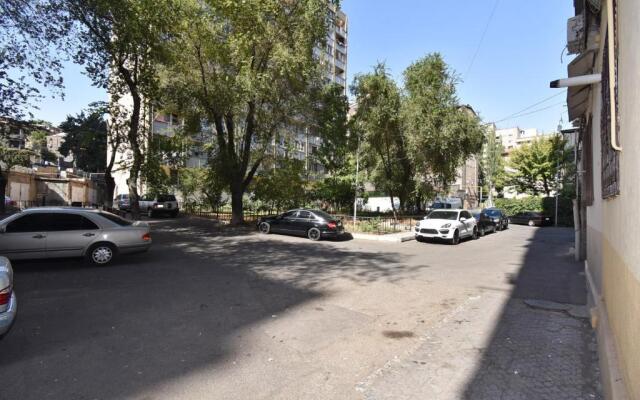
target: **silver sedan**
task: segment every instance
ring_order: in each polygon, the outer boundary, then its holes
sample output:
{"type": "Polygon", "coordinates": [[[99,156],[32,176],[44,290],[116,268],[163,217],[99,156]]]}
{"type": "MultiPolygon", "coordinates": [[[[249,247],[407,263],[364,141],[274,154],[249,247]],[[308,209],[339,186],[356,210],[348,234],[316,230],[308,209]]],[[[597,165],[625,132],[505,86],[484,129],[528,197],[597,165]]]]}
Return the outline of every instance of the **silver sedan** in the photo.
{"type": "Polygon", "coordinates": [[[12,260],[25,259],[75,257],[85,257],[94,264],[105,265],[111,262],[116,255],[147,251],[152,243],[148,224],[140,221],[133,222],[107,212],[90,209],[57,207],[30,208],[0,221],[0,256],[5,256],[12,260]]]}
{"type": "Polygon", "coordinates": [[[15,293],[13,290],[13,273],[10,261],[5,257],[0,257],[0,338],[9,330],[16,316],[17,310],[17,302],[15,293]]]}

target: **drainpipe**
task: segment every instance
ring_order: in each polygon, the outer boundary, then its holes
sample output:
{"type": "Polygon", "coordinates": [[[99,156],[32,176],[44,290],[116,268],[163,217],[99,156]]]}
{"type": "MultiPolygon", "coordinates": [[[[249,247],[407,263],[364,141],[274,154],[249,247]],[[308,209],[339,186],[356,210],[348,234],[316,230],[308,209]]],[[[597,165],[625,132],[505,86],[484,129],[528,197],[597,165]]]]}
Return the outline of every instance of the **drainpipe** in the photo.
{"type": "Polygon", "coordinates": [[[617,151],[622,151],[622,147],[617,142],[616,134],[617,132],[617,124],[615,86],[615,40],[614,17],[613,0],[607,0],[607,23],[608,49],[609,85],[610,107],[610,117],[611,121],[610,134],[610,143],[612,148],[617,151]]]}

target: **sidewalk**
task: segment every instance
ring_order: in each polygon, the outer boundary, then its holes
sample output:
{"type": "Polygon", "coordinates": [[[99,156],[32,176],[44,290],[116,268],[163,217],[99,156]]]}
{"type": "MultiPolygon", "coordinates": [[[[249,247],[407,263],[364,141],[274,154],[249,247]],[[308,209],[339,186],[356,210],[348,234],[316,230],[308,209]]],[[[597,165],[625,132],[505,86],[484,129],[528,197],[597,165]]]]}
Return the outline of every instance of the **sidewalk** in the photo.
{"type": "Polygon", "coordinates": [[[422,336],[419,345],[394,359],[362,381],[356,389],[367,400],[395,399],[472,400],[526,400],[601,399],[595,337],[584,311],[586,296],[581,264],[573,261],[569,248],[571,239],[562,230],[546,230],[531,244],[517,276],[508,278],[514,285],[513,290],[486,288],[479,295],[470,297],[422,336]],[[559,306],[554,311],[554,302],[559,306]]]}

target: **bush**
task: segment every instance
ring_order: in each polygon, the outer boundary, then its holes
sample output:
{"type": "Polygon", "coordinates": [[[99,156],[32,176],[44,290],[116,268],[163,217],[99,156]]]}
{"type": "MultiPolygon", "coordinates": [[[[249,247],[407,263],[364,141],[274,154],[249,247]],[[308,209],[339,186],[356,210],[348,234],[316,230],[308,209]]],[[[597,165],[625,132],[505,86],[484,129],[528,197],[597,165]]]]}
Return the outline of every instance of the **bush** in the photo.
{"type": "MultiPolygon", "coordinates": [[[[549,197],[543,198],[534,196],[520,199],[507,199],[501,198],[495,200],[495,207],[502,209],[507,215],[511,216],[523,211],[537,211],[551,217],[555,217],[555,197],[549,197]]],[[[565,226],[573,226],[573,203],[571,198],[567,197],[559,197],[558,202],[558,225],[565,226]]]]}

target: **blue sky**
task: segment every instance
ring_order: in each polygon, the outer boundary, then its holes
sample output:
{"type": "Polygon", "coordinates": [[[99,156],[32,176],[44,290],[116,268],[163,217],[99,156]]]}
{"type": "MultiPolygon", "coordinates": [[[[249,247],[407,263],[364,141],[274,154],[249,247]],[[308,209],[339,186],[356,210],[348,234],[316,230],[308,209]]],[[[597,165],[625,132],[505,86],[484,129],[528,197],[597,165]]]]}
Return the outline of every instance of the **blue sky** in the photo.
{"type": "MultiPolygon", "coordinates": [[[[499,120],[558,93],[558,89],[549,89],[549,81],[566,76],[566,64],[570,60],[566,55],[561,63],[561,54],[566,42],[566,20],[573,15],[572,0],[499,0],[491,21],[487,24],[496,0],[365,0],[342,0],[342,7],[349,17],[349,45],[348,79],[350,83],[355,74],[370,71],[377,61],[385,61],[395,79],[401,82],[402,72],[410,63],[431,52],[440,52],[451,67],[464,79],[457,89],[460,99],[478,111],[485,122],[499,120]],[[486,27],[486,34],[471,66],[471,61],[486,27]]],[[[92,101],[107,99],[104,91],[92,87],[78,66],[69,65],[65,71],[66,97],[64,101],[47,98],[34,113],[35,117],[59,123],[70,113],[75,114],[92,101]]],[[[538,128],[548,132],[555,129],[561,117],[567,123],[563,95],[558,95],[526,112],[551,107],[543,111],[498,123],[499,127],[519,126],[525,128],[538,128]]]]}

